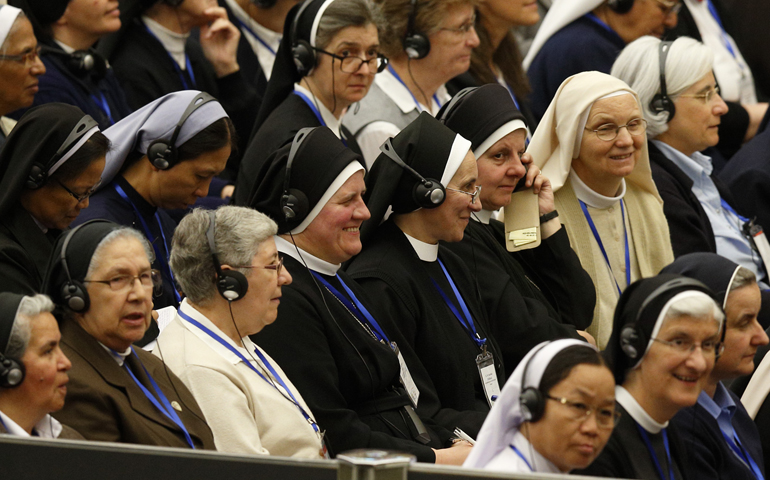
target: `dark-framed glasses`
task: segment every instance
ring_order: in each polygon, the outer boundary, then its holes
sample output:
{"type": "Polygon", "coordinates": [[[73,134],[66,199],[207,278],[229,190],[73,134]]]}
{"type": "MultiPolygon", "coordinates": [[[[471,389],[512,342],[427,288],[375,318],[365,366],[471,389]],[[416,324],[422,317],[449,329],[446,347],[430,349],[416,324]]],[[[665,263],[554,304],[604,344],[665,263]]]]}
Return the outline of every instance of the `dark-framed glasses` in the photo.
{"type": "Polygon", "coordinates": [[[454,28],[445,27],[438,29],[441,31],[448,31],[453,33],[457,35],[465,35],[473,29],[475,29],[476,14],[474,13],[469,20],[458,27],[454,28]]]}
{"type": "Polygon", "coordinates": [[[583,422],[587,420],[591,415],[595,413],[596,424],[599,428],[608,429],[614,428],[617,424],[621,416],[620,412],[616,410],[614,406],[598,407],[589,406],[585,403],[570,400],[563,397],[554,397],[546,394],[546,398],[557,402],[564,406],[568,407],[571,417],[574,421],[583,422]]]}
{"type": "Polygon", "coordinates": [[[677,339],[669,341],[656,338],[651,339],[666,346],[675,351],[680,355],[684,357],[689,356],[698,347],[700,348],[704,355],[720,355],[724,350],[724,344],[716,340],[706,340],[698,343],[688,339],[677,339]]]}
{"type": "Polygon", "coordinates": [[[42,49],[42,45],[38,45],[33,49],[29,50],[19,54],[0,55],[0,60],[4,60],[13,61],[28,66],[32,64],[38,58],[40,54],[42,49]]]}
{"type": "Polygon", "coordinates": [[[710,103],[715,97],[715,94],[719,94],[720,90],[718,86],[713,87],[715,88],[709,88],[706,92],[698,94],[682,94],[678,97],[693,98],[700,99],[706,104],[710,103]]]}
{"type": "Polygon", "coordinates": [[[141,273],[138,275],[117,275],[107,280],[84,280],[85,283],[99,283],[108,285],[112,291],[123,291],[131,288],[137,279],[145,289],[159,289],[162,285],[162,279],[160,271],[153,269],[141,273]]]}
{"type": "Polygon", "coordinates": [[[629,121],[627,124],[619,126],[611,123],[602,125],[596,129],[584,128],[594,132],[598,138],[604,141],[612,141],[616,139],[619,134],[620,129],[626,128],[629,133],[634,136],[642,135],[646,131],[647,121],[641,118],[637,118],[629,121]]]}
{"type": "Polygon", "coordinates": [[[368,58],[363,58],[353,55],[346,55],[344,56],[335,54],[318,48],[314,48],[315,51],[331,56],[332,58],[340,61],[341,65],[340,70],[345,73],[357,73],[365,62],[369,69],[369,73],[381,73],[387,66],[389,62],[388,58],[379,53],[375,56],[368,58]]]}
{"type": "Polygon", "coordinates": [[[277,275],[280,275],[281,271],[283,267],[284,260],[283,256],[279,256],[277,263],[261,266],[250,265],[248,266],[233,266],[233,268],[257,268],[257,269],[261,268],[271,270],[275,270],[277,275]]]}
{"type": "Polygon", "coordinates": [[[69,188],[57,179],[54,179],[58,185],[62,187],[69,195],[76,199],[78,203],[81,203],[89,198],[96,192],[102,182],[100,181],[85,193],[81,194],[78,194],[69,189],[69,188]]]}
{"type": "Polygon", "coordinates": [[[469,192],[462,190],[446,187],[446,190],[455,192],[460,193],[471,196],[470,202],[471,204],[475,204],[481,190],[481,186],[476,186],[474,191],[473,192],[469,192]]]}

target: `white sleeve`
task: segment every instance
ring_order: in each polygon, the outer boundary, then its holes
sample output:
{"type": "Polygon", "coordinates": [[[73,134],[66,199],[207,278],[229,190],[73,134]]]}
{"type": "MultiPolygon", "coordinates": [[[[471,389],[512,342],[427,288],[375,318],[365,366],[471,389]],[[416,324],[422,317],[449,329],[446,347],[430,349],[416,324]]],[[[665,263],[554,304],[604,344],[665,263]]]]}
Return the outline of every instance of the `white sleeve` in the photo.
{"type": "Polygon", "coordinates": [[[381,152],[380,147],[388,138],[396,136],[401,130],[395,124],[384,121],[376,121],[369,124],[362,129],[355,138],[361,150],[366,163],[367,169],[371,169],[374,162],[381,152]]]}

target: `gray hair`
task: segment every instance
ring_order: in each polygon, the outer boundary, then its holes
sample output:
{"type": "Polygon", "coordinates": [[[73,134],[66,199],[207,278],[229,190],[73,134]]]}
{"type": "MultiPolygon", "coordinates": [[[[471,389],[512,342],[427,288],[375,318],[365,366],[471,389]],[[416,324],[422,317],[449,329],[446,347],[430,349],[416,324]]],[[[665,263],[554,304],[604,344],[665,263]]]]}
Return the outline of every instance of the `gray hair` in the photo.
{"type": "Polygon", "coordinates": [[[42,313],[51,312],[54,310],[54,304],[50,298],[46,295],[40,294],[35,295],[23,297],[19,305],[10,334],[9,340],[5,352],[5,356],[19,359],[24,355],[31,337],[31,320],[42,313]]]}
{"type": "Polygon", "coordinates": [[[671,304],[666,312],[661,328],[670,320],[682,317],[691,317],[697,319],[707,319],[712,318],[721,325],[724,320],[724,314],[718,304],[705,294],[696,296],[689,296],[675,301],[671,304]]]}
{"type": "MultiPolygon", "coordinates": [[[[652,139],[668,130],[667,112],[654,113],[649,106],[654,96],[660,92],[659,46],[662,40],[649,36],[643,36],[626,46],[613,64],[611,75],[624,81],[638,94],[644,116],[648,123],[647,132],[648,138],[652,139]]],[[[668,96],[673,100],[712,71],[714,55],[710,48],[691,38],[681,36],[671,44],[666,58],[665,75],[668,96]]]]}
{"type": "Polygon", "coordinates": [[[370,24],[376,24],[374,15],[374,11],[370,7],[368,0],[334,0],[324,12],[320,20],[316,36],[315,45],[321,49],[325,49],[337,33],[343,29],[349,27],[364,27],[370,24]]]}
{"type": "Polygon", "coordinates": [[[105,251],[113,241],[132,238],[138,240],[144,249],[150,263],[154,262],[155,256],[152,247],[146,237],[138,231],[130,227],[123,226],[114,230],[105,236],[98,244],[92,256],[85,278],[91,277],[95,271],[99,269],[103,262],[110,259],[105,255],[105,251]]]}
{"type": "Polygon", "coordinates": [[[28,18],[23,11],[20,11],[14,22],[9,30],[7,35],[3,42],[0,46],[0,54],[4,55],[8,54],[8,46],[9,48],[8,40],[20,27],[21,23],[20,20],[23,19],[29,22],[28,18]]]}
{"type": "Polygon", "coordinates": [[[737,269],[731,282],[725,298],[732,292],[741,288],[757,283],[757,279],[755,274],[750,270],[744,267],[740,266],[737,269]]]}
{"type": "MultiPolygon", "coordinates": [[[[215,282],[216,273],[207,236],[210,220],[209,212],[201,209],[195,209],[184,217],[175,230],[171,249],[170,266],[182,290],[193,304],[204,305],[213,300],[217,293],[215,282]]],[[[214,242],[220,264],[234,266],[249,266],[264,241],[274,236],[277,232],[277,224],[267,216],[253,209],[233,206],[223,206],[216,210],[214,242]]],[[[249,277],[251,268],[234,269],[249,277]]]]}

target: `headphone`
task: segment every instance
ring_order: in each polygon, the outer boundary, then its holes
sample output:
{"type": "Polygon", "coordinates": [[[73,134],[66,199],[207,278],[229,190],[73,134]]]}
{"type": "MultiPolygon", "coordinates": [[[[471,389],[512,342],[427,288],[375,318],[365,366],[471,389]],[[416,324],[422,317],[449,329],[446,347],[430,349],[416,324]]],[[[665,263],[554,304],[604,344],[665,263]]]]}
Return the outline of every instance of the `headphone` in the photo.
{"type": "Polygon", "coordinates": [[[284,184],[284,191],[280,201],[280,206],[286,220],[290,220],[295,219],[301,222],[310,212],[309,201],[305,193],[298,189],[290,188],[291,171],[295,157],[300,146],[304,140],[316,127],[301,128],[295,136],[291,147],[287,163],[284,184]]]}
{"type": "Polygon", "coordinates": [[[444,124],[448,121],[451,114],[456,105],[460,103],[461,99],[479,88],[480,87],[466,87],[458,92],[454,95],[446,106],[446,107],[441,110],[439,115],[438,120],[444,124]]]}
{"type": "Polygon", "coordinates": [[[525,365],[522,377],[520,390],[519,401],[523,419],[526,422],[537,422],[543,415],[545,408],[545,399],[543,394],[538,387],[532,386],[526,387],[526,380],[528,371],[531,363],[539,352],[549,344],[546,344],[539,347],[530,357],[525,365]]]}
{"type": "Polygon", "coordinates": [[[656,114],[667,112],[667,118],[666,123],[670,122],[673,118],[676,111],[674,103],[667,94],[667,87],[665,75],[665,64],[668,52],[673,42],[671,41],[661,41],[659,47],[659,63],[660,85],[660,93],[656,94],[652,99],[648,107],[656,114]]]}
{"type": "Polygon", "coordinates": [[[628,13],[632,8],[634,4],[634,0],[608,0],[607,4],[609,8],[617,13],[622,14],[628,13]]]}
{"type": "Polygon", "coordinates": [[[701,282],[691,278],[683,277],[670,280],[666,282],[651,292],[649,296],[643,301],[634,321],[626,324],[622,328],[620,334],[620,341],[621,349],[626,356],[631,359],[636,360],[640,359],[646,350],[649,342],[644,333],[639,327],[638,324],[646,308],[659,297],[677,289],[682,289],[685,287],[690,287],[689,289],[703,292],[712,297],[712,292],[701,282]]]}
{"type": "Polygon", "coordinates": [[[415,27],[417,10],[417,0],[411,0],[410,5],[410,14],[409,14],[406,34],[403,40],[403,47],[409,59],[420,59],[424,58],[430,53],[431,45],[427,36],[419,32],[415,31],[415,27]]]}
{"type": "Polygon", "coordinates": [[[247,292],[249,284],[247,278],[243,273],[232,270],[222,270],[221,265],[218,259],[218,254],[215,241],[215,237],[216,211],[209,211],[209,225],[206,234],[209,247],[211,252],[214,268],[217,276],[215,284],[220,295],[229,302],[236,301],[244,297],[247,292]]]}
{"type": "Polygon", "coordinates": [[[25,377],[25,368],[23,363],[11,357],[7,357],[0,351],[0,388],[13,388],[19,386],[23,381],[25,377]]]}
{"type": "Polygon", "coordinates": [[[316,56],[315,51],[309,42],[298,38],[298,25],[301,17],[304,12],[312,2],[312,0],[305,0],[297,12],[292,23],[290,33],[292,57],[298,74],[303,77],[309,74],[311,70],[315,67],[316,61],[316,56]]]}
{"type": "Polygon", "coordinates": [[[446,195],[445,187],[438,181],[433,179],[427,179],[420,174],[415,170],[404,162],[396,152],[391,143],[392,138],[388,138],[385,143],[381,144],[380,150],[388,157],[401,167],[419,180],[415,185],[412,192],[412,197],[416,204],[421,208],[435,208],[439,206],[444,202],[446,195]]]}
{"type": "Polygon", "coordinates": [[[28,189],[33,190],[39,189],[46,181],[48,174],[48,169],[52,168],[84,135],[95,127],[98,127],[98,122],[88,115],[84,115],[78,122],[48,163],[49,167],[44,164],[37,162],[33,163],[24,186],[28,189]]]}
{"type": "Polygon", "coordinates": [[[151,163],[157,168],[161,170],[166,170],[172,168],[178,161],[178,153],[175,144],[182,127],[187,119],[199,108],[207,103],[215,100],[215,98],[206,92],[199,92],[192,100],[183,113],[173,132],[170,140],[162,139],[157,139],[149,144],[146,155],[151,163]]]}
{"type": "Polygon", "coordinates": [[[59,290],[60,301],[74,312],[79,313],[87,311],[90,306],[90,299],[85,285],[81,282],[72,278],[68,265],[66,257],[68,245],[77,231],[86,225],[103,220],[94,220],[84,223],[76,227],[68,232],[63,243],[60,255],[60,262],[68,279],[62,285],[59,290]]]}
{"type": "Polygon", "coordinates": [[[108,67],[108,62],[103,56],[93,49],[79,50],[69,53],[62,50],[45,45],[41,45],[41,49],[42,53],[54,55],[64,58],[66,67],[73,73],[80,77],[84,77],[90,74],[94,74],[98,79],[102,79],[106,74],[108,67]]]}

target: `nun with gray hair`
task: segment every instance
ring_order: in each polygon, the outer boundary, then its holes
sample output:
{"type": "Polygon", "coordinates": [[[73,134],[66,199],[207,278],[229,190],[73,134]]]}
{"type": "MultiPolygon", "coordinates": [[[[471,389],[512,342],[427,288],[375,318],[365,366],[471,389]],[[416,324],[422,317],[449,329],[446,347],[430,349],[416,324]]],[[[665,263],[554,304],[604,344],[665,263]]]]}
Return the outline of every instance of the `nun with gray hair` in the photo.
{"type": "Polygon", "coordinates": [[[718,144],[720,119],[729,110],[721,97],[713,73],[713,53],[710,48],[691,38],[683,37],[671,42],[662,42],[656,38],[645,36],[628,45],[621,53],[613,66],[612,75],[628,83],[638,94],[648,126],[648,144],[653,179],[664,202],[664,211],[671,235],[672,246],[676,257],[692,252],[712,252],[725,257],[752,271],[766,289],[767,285],[767,273],[761,257],[752,249],[752,243],[742,232],[747,220],[732,207],[736,204],[729,189],[714,175],[713,159],[701,152],[718,144]],[[663,85],[660,63],[665,64],[663,85]]]}
{"type": "Polygon", "coordinates": [[[29,437],[83,439],[79,433],[55,420],[49,414],[62,408],[67,394],[68,372],[72,365],[59,346],[61,337],[56,320],[52,314],[54,305],[49,297],[39,294],[32,296],[3,292],[0,296],[0,433],[29,437]]]}

